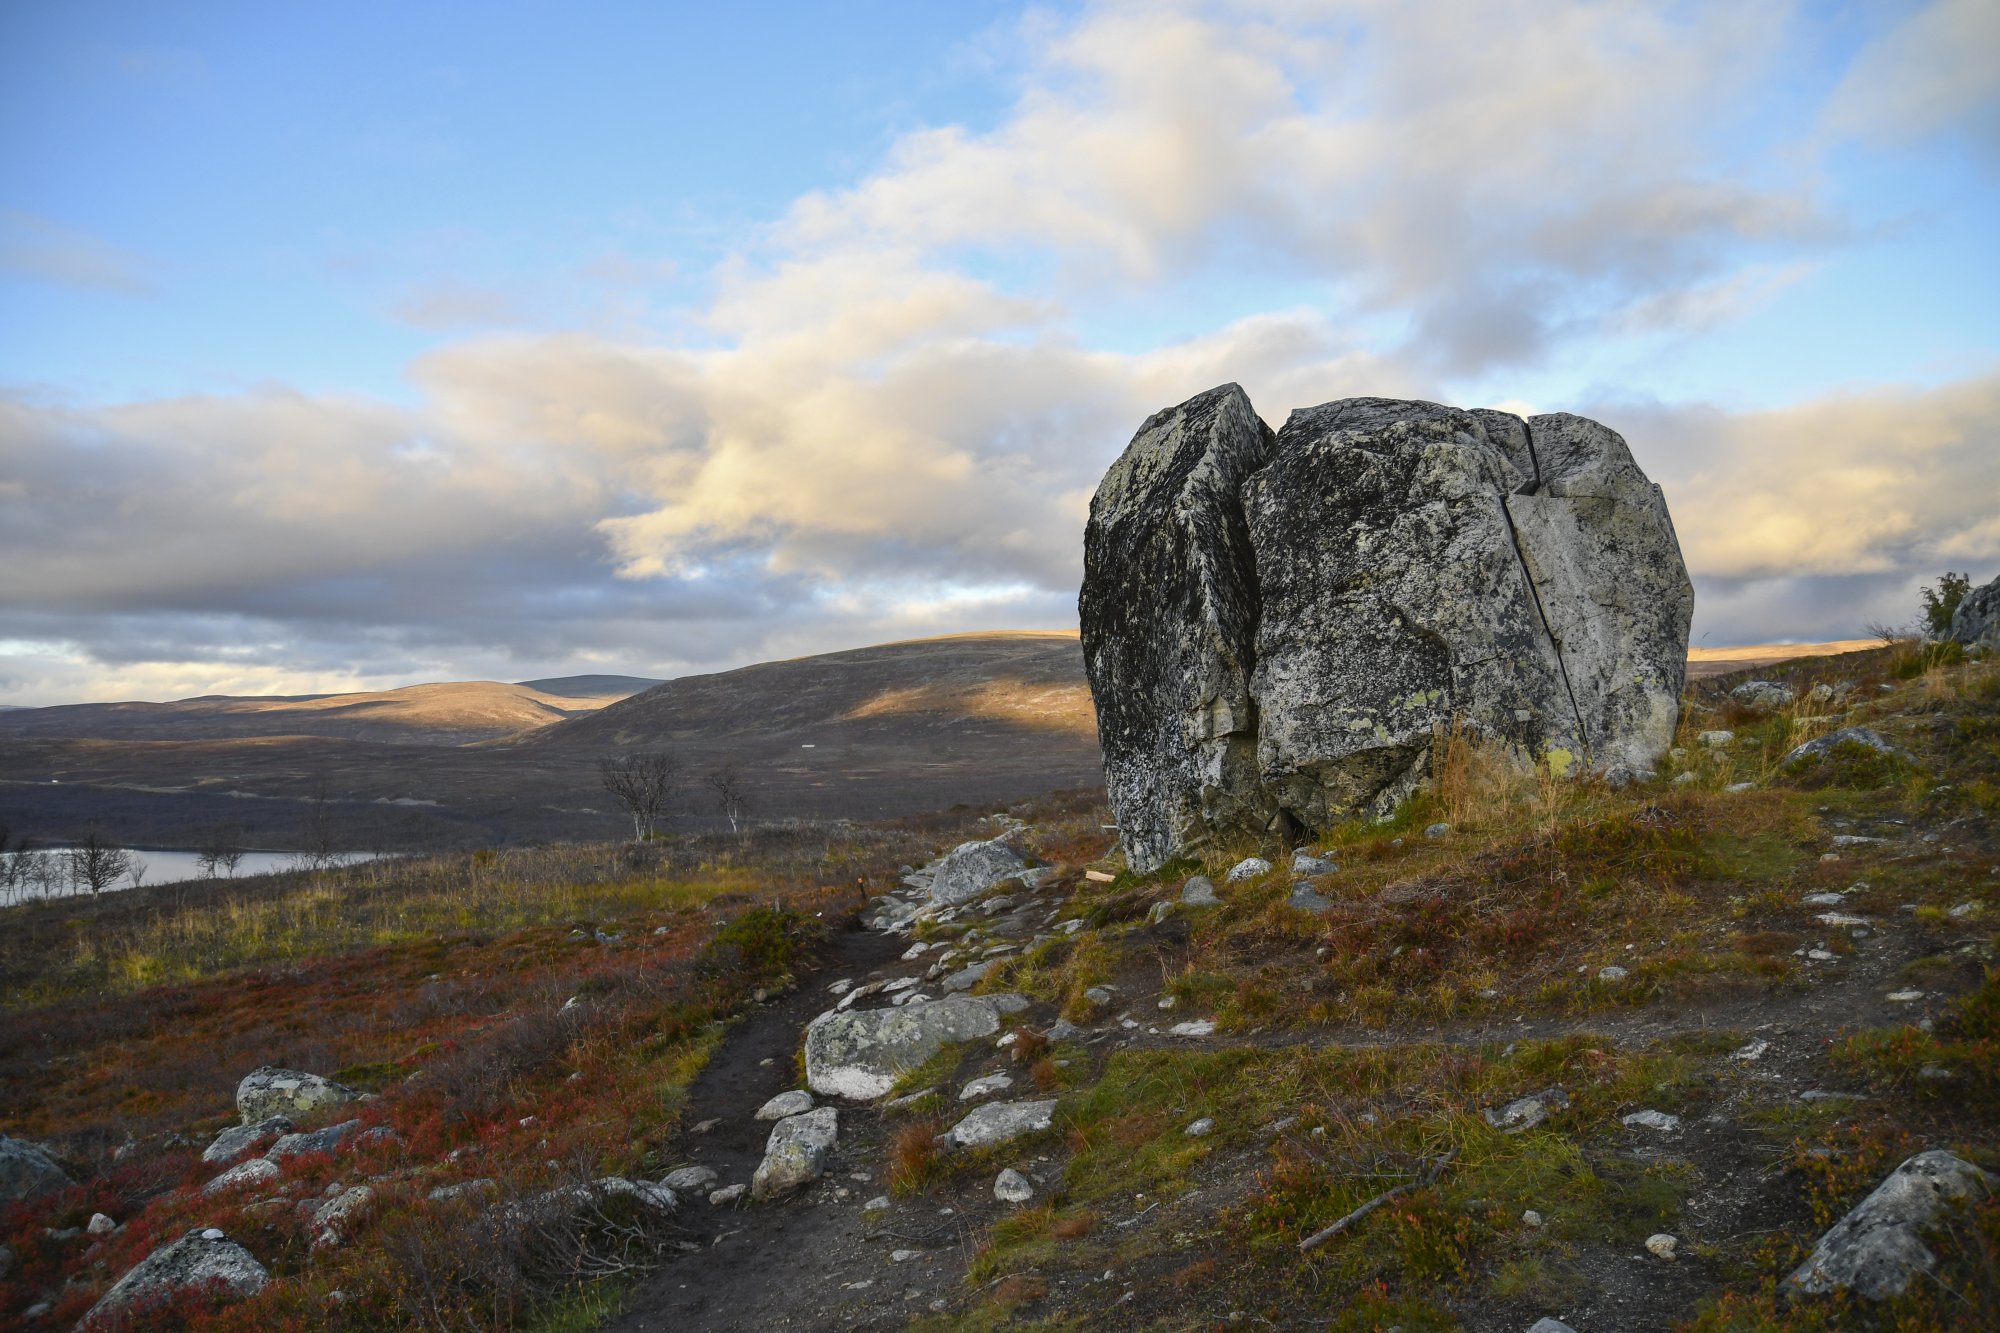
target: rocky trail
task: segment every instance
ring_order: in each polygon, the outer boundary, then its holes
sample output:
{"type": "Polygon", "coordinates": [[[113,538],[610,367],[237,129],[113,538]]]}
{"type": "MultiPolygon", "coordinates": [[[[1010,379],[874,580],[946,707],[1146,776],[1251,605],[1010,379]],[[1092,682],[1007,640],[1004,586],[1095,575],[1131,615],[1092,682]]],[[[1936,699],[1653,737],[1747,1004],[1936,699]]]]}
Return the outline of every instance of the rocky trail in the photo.
{"type": "MultiPolygon", "coordinates": [[[[1775,1104],[1843,1104],[1866,1099],[1826,1058],[1833,1041],[1858,1026],[1897,1023],[1944,999],[1897,982],[1913,955],[1896,923],[1825,913],[1826,933],[1843,936],[1838,956],[1815,944],[1807,984],[1687,1006],[1616,1009],[1571,1020],[1534,1015],[1396,1031],[1272,1029],[1220,1035],[1198,1015],[1166,1010],[1160,980],[1177,963],[1188,933],[1172,912],[1133,930],[1142,947],[1129,953],[1094,1022],[1070,1026],[1045,1004],[1018,1010],[1019,1030],[1056,1035],[1098,1071],[1115,1051],[1309,1048],[1384,1051],[1416,1043],[1474,1050],[1583,1034],[1611,1050],[1637,1050],[1704,1033],[1730,1033],[1730,1049],[1713,1053],[1719,1094],[1700,1118],[1626,1118],[1631,1160],[1694,1173],[1705,1186],[1691,1196],[1682,1226],[1710,1247],[1741,1250],[1791,1220],[1785,1147],[1745,1123],[1775,1104]]],[[[818,1178],[790,1197],[761,1203],[746,1196],[713,1206],[689,1196],[680,1216],[694,1250],[634,1291],[610,1330],[899,1328],[924,1315],[977,1308],[998,1279],[966,1281],[981,1235],[1018,1205],[996,1198],[990,1169],[902,1198],[889,1192],[891,1118],[876,1104],[820,1098],[838,1107],[839,1137],[818,1178]]],[[[813,1022],[844,996],[863,992],[858,1014],[927,1003],[943,982],[969,986],[958,965],[995,949],[999,958],[1063,929],[1087,929],[1068,912],[1074,883],[1025,886],[1014,880],[1006,893],[944,909],[943,918],[974,923],[952,948],[908,949],[910,916],[930,905],[920,890],[882,901],[832,935],[822,971],[742,1023],[697,1082],[687,1114],[690,1165],[713,1169],[719,1186],[747,1182],[763,1159],[770,1126],[754,1117],[776,1095],[796,1092],[813,1022]]],[[[1137,1245],[1132,1263],[1102,1273],[1037,1280],[1035,1299],[1107,1329],[1259,1321],[1239,1310],[1206,1309],[1167,1280],[1191,1263],[1228,1257],[1214,1230],[1218,1214],[1253,1190],[1284,1120],[1239,1147],[1209,1156],[1180,1195],[1108,1220],[1111,1229],[1175,1237],[1162,1245],[1137,1245]]],[[[1637,1251],[1590,1257],[1591,1289],[1562,1312],[1578,1328],[1669,1329],[1718,1281],[1714,1262],[1637,1251]]],[[[1020,1094],[1025,1074],[989,1043],[989,1056],[970,1055],[942,1089],[946,1120],[1020,1094]]],[[[1034,1203],[1061,1191],[1068,1147],[1045,1133],[1025,1140],[1013,1160],[1034,1203]]],[[[1884,828],[1885,843],[1926,851],[1914,829],[1884,828]]],[[[1505,1318],[1466,1327],[1518,1328],[1521,1321],[1505,1318]]]]}

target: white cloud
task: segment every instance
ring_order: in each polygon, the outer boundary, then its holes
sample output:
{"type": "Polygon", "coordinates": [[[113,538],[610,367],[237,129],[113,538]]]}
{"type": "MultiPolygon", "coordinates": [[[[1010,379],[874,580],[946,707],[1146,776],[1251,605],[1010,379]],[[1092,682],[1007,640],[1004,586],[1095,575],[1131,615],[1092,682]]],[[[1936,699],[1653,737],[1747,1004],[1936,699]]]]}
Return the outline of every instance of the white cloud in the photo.
{"type": "Polygon", "coordinates": [[[1989,153],[2000,151],[2000,64],[1993,53],[2000,50],[2000,7],[1991,0],[1937,0],[1918,9],[1858,53],[1826,107],[1827,126],[1839,134],[1882,142],[1959,129],[1971,132],[1989,153]]]}
{"type": "Polygon", "coordinates": [[[53,285],[132,296],[149,295],[155,288],[145,260],[100,238],[33,213],[12,209],[0,209],[0,269],[53,285]]]}
{"type": "MultiPolygon", "coordinates": [[[[713,275],[707,303],[678,317],[706,342],[519,331],[520,311],[558,305],[438,280],[407,293],[403,316],[430,327],[507,321],[517,331],[447,342],[412,364],[413,407],[282,389],[84,409],[0,402],[0,637],[70,643],[112,685],[190,681],[207,660],[221,681],[527,674],[576,660],[655,672],[984,624],[1060,625],[1071,615],[1086,504],[1104,468],[1147,413],[1219,383],[1238,380],[1274,423],[1293,407],[1361,393],[1449,398],[1462,376],[1547,360],[1569,341],[1707,328],[1756,308],[1806,272],[1842,225],[1823,211],[1811,162],[1775,151],[1810,125],[1750,125],[1747,100],[1796,57],[1782,6],[1194,1],[1180,5],[1098,3],[1067,24],[1042,16],[1022,26],[1019,101],[989,129],[939,125],[906,136],[852,186],[806,195],[713,275]],[[1224,311],[1192,338],[1128,329],[1113,352],[1077,330],[1169,304],[1224,311]],[[1203,299],[1242,290],[1295,292],[1251,308],[1203,299]]],[[[1991,518],[1994,377],[1934,389],[1858,392],[1761,414],[1615,404],[1599,409],[1667,485],[1689,558],[1725,612],[1754,625],[1752,590],[1802,576],[1898,588],[1936,562],[2000,559],[1991,518]]],[[[668,263],[611,256],[584,265],[592,279],[644,292],[678,274],[668,263]]],[[[1829,593],[1812,626],[1849,631],[1829,593]]],[[[1868,86],[1866,53],[1843,88],[1868,86]]]]}

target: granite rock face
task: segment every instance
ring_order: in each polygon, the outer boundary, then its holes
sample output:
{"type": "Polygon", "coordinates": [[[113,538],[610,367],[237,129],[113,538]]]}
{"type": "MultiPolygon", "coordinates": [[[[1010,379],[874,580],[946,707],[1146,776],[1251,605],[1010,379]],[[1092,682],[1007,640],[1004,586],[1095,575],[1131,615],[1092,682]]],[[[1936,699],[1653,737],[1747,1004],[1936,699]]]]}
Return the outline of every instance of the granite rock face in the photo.
{"type": "Polygon", "coordinates": [[[1245,479],[1269,462],[1275,439],[1238,386],[1228,384],[1150,417],[1103,479],[1092,502],[1085,538],[1086,574],[1080,597],[1083,643],[1116,815],[1130,863],[1150,869],[1215,827],[1262,827],[1277,814],[1258,782],[1256,716],[1250,697],[1259,607],[1255,560],[1239,495],[1245,479]]]}
{"type": "Polygon", "coordinates": [[[1694,598],[1664,501],[1615,431],[1566,414],[1532,418],[1389,399],[1350,399],[1296,411],[1274,436],[1231,384],[1150,418],[1104,479],[1092,503],[1079,614],[1111,792],[1130,864],[1143,870],[1232,833],[1296,835],[1392,807],[1426,780],[1437,735],[1455,719],[1532,762],[1565,770],[1644,771],[1672,743],[1694,598]]]}
{"type": "Polygon", "coordinates": [[[1965,645],[2000,649],[2000,577],[1967,592],[1955,611],[1948,638],[1965,645]]]}

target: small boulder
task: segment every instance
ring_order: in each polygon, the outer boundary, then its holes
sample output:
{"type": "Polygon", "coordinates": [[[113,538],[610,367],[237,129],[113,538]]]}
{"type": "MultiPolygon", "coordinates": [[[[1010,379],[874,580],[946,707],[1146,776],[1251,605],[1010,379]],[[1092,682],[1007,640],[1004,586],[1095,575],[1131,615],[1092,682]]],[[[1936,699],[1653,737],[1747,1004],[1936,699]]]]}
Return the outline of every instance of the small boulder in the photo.
{"type": "Polygon", "coordinates": [[[374,1191],[369,1185],[359,1185],[347,1189],[328,1199],[315,1210],[309,1224],[311,1250],[317,1250],[340,1246],[352,1238],[358,1224],[373,1203],[374,1191]]]}
{"type": "Polygon", "coordinates": [[[1424,836],[1428,839],[1436,839],[1451,833],[1452,825],[1446,822],[1436,822],[1427,826],[1424,830],[1424,836]]]}
{"type": "Polygon", "coordinates": [[[0,1134],[0,1202],[10,1203],[35,1199],[62,1189],[73,1183],[60,1163],[49,1149],[30,1140],[0,1134]]]}
{"type": "Polygon", "coordinates": [[[1645,1243],[1647,1250],[1659,1258],[1669,1260],[1676,1259],[1678,1241],[1676,1237],[1667,1233],[1655,1233],[1649,1237],[1645,1243]]]}
{"type": "Polygon", "coordinates": [[[1539,1319],[1527,1329],[1525,1333],[1577,1333],[1572,1327],[1558,1319],[1546,1316],[1539,1319]]]}
{"type": "Polygon", "coordinates": [[[1173,1025],[1170,1030],[1172,1035],[1187,1038],[1202,1038],[1212,1035],[1217,1028],[1213,1019],[1196,1019],[1173,1025]]]}
{"type": "Polygon", "coordinates": [[[741,1200],[748,1191],[748,1185],[739,1182],[711,1192],[708,1196],[708,1201],[711,1206],[720,1207],[735,1203],[741,1200]]]}
{"type": "Polygon", "coordinates": [[[147,1312],[187,1292],[201,1290],[237,1300],[256,1295],[269,1281],[268,1271],[245,1249],[216,1228],[198,1228],[157,1249],[129,1271],[87,1312],[76,1328],[82,1333],[145,1322],[147,1312]]]}
{"type": "Polygon", "coordinates": [[[1820,1239],[1810,1257],[1785,1279],[1790,1289],[1820,1295],[1845,1287],[1873,1301],[1901,1295],[1915,1276],[1932,1271],[1937,1258],[1922,1240],[1922,1233],[1949,1204],[1984,1195],[1991,1189],[1991,1175],[1948,1151],[1931,1150],[1909,1158],[1820,1239]]]}
{"type": "Polygon", "coordinates": [[[1597,976],[1599,981],[1608,984],[1614,984],[1624,981],[1629,975],[1627,968],[1617,965],[1609,965],[1599,969],[1597,976]]]}
{"type": "Polygon", "coordinates": [[[1057,1099],[991,1103],[976,1108],[948,1131],[947,1137],[953,1145],[963,1148],[977,1148],[1008,1142],[1027,1135],[1044,1131],[1051,1127],[1057,1099]]]}
{"type": "Polygon", "coordinates": [[[719,1178],[716,1171],[704,1165],[691,1165],[668,1173],[661,1181],[663,1185],[677,1193],[706,1194],[719,1178]]]}
{"type": "Polygon", "coordinates": [[[807,1028],[805,1047],[808,1088],[819,1095],[871,1100],[888,1094],[904,1073],[925,1063],[947,1043],[985,1038],[998,1034],[1002,1012],[1013,1012],[1005,996],[949,996],[886,1010],[841,1012],[822,1015],[807,1028]]]}
{"type": "Polygon", "coordinates": [[[1029,1202],[1034,1196],[1034,1188],[1031,1182],[1018,1171],[1010,1168],[1001,1171],[995,1180],[993,1191],[996,1199],[1006,1203],[1019,1204],[1029,1202]]]}
{"type": "Polygon", "coordinates": [[[995,886],[1020,874],[1027,867],[1024,858],[1003,840],[965,842],[940,859],[929,883],[929,895],[935,904],[953,906],[986,896],[995,886]]]}
{"type": "Polygon", "coordinates": [[[811,1183],[821,1176],[838,1135],[838,1114],[834,1107],[821,1107],[777,1122],[768,1140],[764,1159],[755,1171],[751,1185],[751,1196],[761,1202],[775,1199],[811,1183]]]}
{"type": "Polygon", "coordinates": [[[1202,1117],[1192,1122],[1184,1128],[1183,1133],[1189,1137],[1205,1137],[1211,1134],[1216,1126],[1213,1117],[1202,1117]]]}
{"type": "Polygon", "coordinates": [[[1731,697],[1738,702],[1751,707],[1776,708],[1790,705],[1796,698],[1796,692],[1791,688],[1771,681],[1753,680],[1734,687],[1730,692],[1731,697]]]}
{"type": "Polygon", "coordinates": [[[1341,868],[1337,862],[1300,851],[1293,855],[1292,869],[1295,874],[1312,877],[1335,873],[1341,868]]]}
{"type": "Polygon", "coordinates": [[[206,1163],[218,1163],[232,1161],[246,1153],[261,1140],[268,1137],[273,1139],[292,1132],[295,1127],[293,1121],[283,1116],[273,1116],[254,1124],[230,1126],[221,1131],[203,1153],[201,1160],[206,1163]]]}
{"type": "Polygon", "coordinates": [[[969,1100],[1003,1091],[1012,1086],[1014,1080],[1007,1073],[994,1073],[970,1080],[962,1089],[959,1095],[959,1101],[969,1100]]]}
{"type": "Polygon", "coordinates": [[[809,1091],[794,1089],[776,1095],[764,1103],[754,1115],[754,1119],[761,1122],[776,1122],[794,1115],[802,1114],[813,1109],[814,1101],[809,1091]]]}
{"type": "Polygon", "coordinates": [[[1701,731],[1697,738],[1700,744],[1709,748],[1725,748],[1735,741],[1735,732],[1725,729],[1715,729],[1701,731]]]}
{"type": "Polygon", "coordinates": [[[1179,900],[1183,906],[1202,907],[1218,905],[1220,901],[1213,883],[1207,876],[1197,875],[1190,878],[1183,887],[1179,900]]]}
{"type": "Polygon", "coordinates": [[[242,1125],[249,1126],[276,1116],[303,1118],[318,1110],[359,1100],[363,1093],[312,1073],[263,1065],[245,1076],[238,1085],[235,1099],[242,1125]]]}
{"type": "Polygon", "coordinates": [[[342,1122],[309,1132],[296,1132],[283,1135],[272,1146],[266,1155],[272,1161],[281,1162],[294,1157],[321,1153],[330,1154],[337,1151],[361,1131],[362,1121],[355,1119],[342,1122]]]}
{"type": "Polygon", "coordinates": [[[1324,914],[1332,910],[1333,902],[1317,891],[1308,883],[1303,882],[1294,885],[1288,899],[1289,905],[1297,909],[1317,914],[1324,914]]]}
{"type": "Polygon", "coordinates": [[[1809,759],[1819,760],[1839,746],[1850,744],[1862,746],[1880,753],[1901,754],[1900,750],[1871,729],[1862,727],[1844,727],[1800,745],[1786,755],[1783,764],[1787,766],[1809,759]]]}
{"type": "Polygon", "coordinates": [[[1241,860],[1226,873],[1225,882],[1232,883],[1240,883],[1268,873],[1272,868],[1272,863],[1262,858],[1253,856],[1241,860]]]}
{"type": "Polygon", "coordinates": [[[92,1213],[85,1229],[88,1235],[99,1235],[108,1234],[116,1230],[118,1225],[114,1219],[100,1212],[92,1213]]]}
{"type": "Polygon", "coordinates": [[[1489,1125],[1508,1134],[1520,1133],[1541,1123],[1553,1109],[1566,1109],[1570,1103],[1566,1089],[1556,1086],[1516,1099],[1499,1108],[1485,1108],[1482,1114],[1489,1125]]]}
{"type": "Polygon", "coordinates": [[[1680,1117],[1654,1110],[1645,1109],[1622,1116],[1622,1123],[1629,1128],[1646,1128],[1665,1133],[1677,1132],[1681,1125],[1680,1117]]]}
{"type": "Polygon", "coordinates": [[[283,1173],[277,1163],[267,1158],[254,1158],[243,1162],[216,1176],[203,1187],[202,1192],[204,1196],[216,1194],[235,1189],[245,1189],[277,1179],[283,1173]]]}
{"type": "Polygon", "coordinates": [[[955,993],[968,991],[986,977],[998,965],[999,959],[991,959],[972,964],[949,975],[944,978],[943,985],[947,991],[955,993]]]}

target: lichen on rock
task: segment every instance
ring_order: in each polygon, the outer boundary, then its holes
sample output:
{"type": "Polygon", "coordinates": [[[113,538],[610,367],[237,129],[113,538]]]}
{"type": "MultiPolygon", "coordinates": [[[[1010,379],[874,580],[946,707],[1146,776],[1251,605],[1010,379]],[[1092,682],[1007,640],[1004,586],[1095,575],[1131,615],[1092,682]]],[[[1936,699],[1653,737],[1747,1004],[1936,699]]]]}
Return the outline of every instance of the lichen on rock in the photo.
{"type": "Polygon", "coordinates": [[[1092,503],[1079,614],[1111,795],[1129,864],[1142,871],[1235,834],[1298,834],[1389,809],[1425,782],[1440,731],[1456,722],[1559,774],[1587,766],[1624,775],[1646,771],[1672,741],[1694,597],[1664,500],[1613,430],[1564,413],[1532,418],[1389,399],[1348,399],[1296,411],[1276,434],[1258,420],[1241,388],[1227,384],[1150,418],[1104,478],[1092,503]]]}

